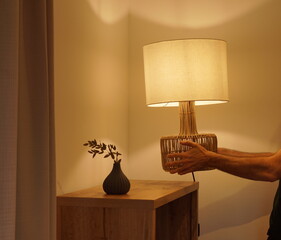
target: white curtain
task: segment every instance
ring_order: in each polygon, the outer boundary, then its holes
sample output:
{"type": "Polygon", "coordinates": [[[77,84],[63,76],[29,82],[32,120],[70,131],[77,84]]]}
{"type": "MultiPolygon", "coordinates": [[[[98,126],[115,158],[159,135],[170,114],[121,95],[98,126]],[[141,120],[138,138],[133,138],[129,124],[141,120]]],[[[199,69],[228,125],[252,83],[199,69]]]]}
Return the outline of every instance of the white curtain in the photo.
{"type": "Polygon", "coordinates": [[[53,60],[53,11],[52,0],[0,0],[0,7],[0,240],[55,240],[55,162],[54,119],[53,60]]]}

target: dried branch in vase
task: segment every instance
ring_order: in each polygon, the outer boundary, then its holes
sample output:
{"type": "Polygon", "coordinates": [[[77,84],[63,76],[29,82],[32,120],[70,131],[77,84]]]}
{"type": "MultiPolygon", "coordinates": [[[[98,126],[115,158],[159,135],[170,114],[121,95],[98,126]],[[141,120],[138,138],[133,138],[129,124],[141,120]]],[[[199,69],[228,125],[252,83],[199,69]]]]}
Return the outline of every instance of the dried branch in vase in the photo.
{"type": "Polygon", "coordinates": [[[111,144],[106,144],[101,142],[97,142],[97,140],[95,139],[90,141],[82,145],[89,147],[91,149],[87,151],[92,155],[92,159],[93,158],[98,154],[102,155],[103,154],[105,159],[106,158],[111,157],[114,161],[115,162],[119,162],[122,160],[118,158],[122,154],[118,152],[116,146],[111,144]]]}

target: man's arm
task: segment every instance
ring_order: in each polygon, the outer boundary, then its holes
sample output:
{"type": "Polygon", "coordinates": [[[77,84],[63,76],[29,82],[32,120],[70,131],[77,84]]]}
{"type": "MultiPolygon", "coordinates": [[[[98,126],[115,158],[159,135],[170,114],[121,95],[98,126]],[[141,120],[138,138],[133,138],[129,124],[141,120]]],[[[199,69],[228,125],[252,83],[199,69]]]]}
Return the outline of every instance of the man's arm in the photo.
{"type": "Polygon", "coordinates": [[[247,152],[243,152],[235,150],[224,148],[218,148],[217,153],[228,156],[237,157],[268,157],[274,155],[274,153],[267,152],[255,153],[247,152]]]}
{"type": "Polygon", "coordinates": [[[199,144],[192,142],[187,141],[182,143],[192,148],[189,151],[181,153],[175,154],[169,154],[170,158],[177,157],[182,159],[175,162],[171,162],[167,163],[167,166],[177,166],[179,162],[183,165],[177,168],[170,171],[172,173],[177,173],[181,175],[191,172],[197,171],[204,170],[208,168],[215,168],[228,173],[241,177],[254,180],[267,181],[273,181],[277,180],[281,178],[281,150],[275,154],[271,153],[245,153],[227,149],[220,148],[217,153],[212,152],[207,150],[199,144]]]}

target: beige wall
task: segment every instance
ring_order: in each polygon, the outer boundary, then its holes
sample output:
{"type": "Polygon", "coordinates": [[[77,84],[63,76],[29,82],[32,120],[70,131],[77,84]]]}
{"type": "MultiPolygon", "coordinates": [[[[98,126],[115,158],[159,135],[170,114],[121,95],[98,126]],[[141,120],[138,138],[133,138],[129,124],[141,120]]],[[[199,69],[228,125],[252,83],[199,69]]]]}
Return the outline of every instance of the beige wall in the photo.
{"type": "MultiPolygon", "coordinates": [[[[281,146],[281,97],[280,93],[281,85],[281,45],[281,2],[277,0],[232,0],[228,1],[218,0],[183,0],[131,0],[130,16],[126,1],[101,0],[69,1],[55,1],[55,71],[56,103],[57,179],[58,194],[64,193],[100,184],[111,169],[112,164],[111,160],[99,158],[93,160],[82,145],[88,139],[96,138],[117,144],[124,155],[122,165],[127,177],[138,179],[192,180],[190,175],[181,176],[171,175],[161,170],[159,144],[159,137],[178,133],[178,109],[149,109],[145,105],[142,46],[149,43],[162,40],[193,37],[220,38],[228,41],[229,84],[231,101],[227,104],[196,107],[199,132],[209,132],[217,134],[221,146],[247,151],[275,151],[281,146]]],[[[266,183],[250,181],[234,177],[218,171],[196,173],[196,177],[200,184],[200,220],[202,232],[201,240],[226,240],[248,239],[261,240],[265,238],[272,201],[277,183],[266,183]]]]}
{"type": "MultiPolygon", "coordinates": [[[[142,46],[152,42],[171,39],[199,37],[225,39],[228,43],[228,55],[230,102],[227,104],[196,107],[199,132],[209,132],[217,134],[220,146],[247,151],[276,151],[281,145],[281,97],[280,93],[281,85],[281,4],[279,0],[230,1],[212,0],[189,0],[185,1],[177,0],[146,0],[140,1],[132,0],[131,5],[129,34],[130,38],[129,118],[129,138],[130,142],[129,153],[130,159],[129,172],[132,177],[144,179],[165,179],[192,180],[191,175],[181,176],[174,176],[162,171],[160,161],[159,140],[160,136],[178,134],[178,109],[150,108],[145,107],[145,95],[143,69],[142,46]]],[[[268,223],[268,215],[271,209],[273,198],[276,188],[276,183],[264,183],[245,180],[217,171],[196,173],[196,177],[200,182],[200,218],[202,234],[201,240],[226,240],[249,239],[260,240],[265,239],[268,223]]]]}
{"type": "Polygon", "coordinates": [[[55,19],[55,77],[56,123],[57,171],[57,189],[59,194],[93,186],[101,183],[108,174],[112,167],[113,161],[99,157],[92,159],[83,145],[87,140],[97,139],[111,143],[116,144],[123,155],[122,165],[125,171],[127,165],[128,137],[128,40],[128,16],[127,12],[128,6],[126,1],[118,1],[117,6],[115,1],[102,2],[93,0],[83,1],[61,0],[54,1],[55,19]]]}

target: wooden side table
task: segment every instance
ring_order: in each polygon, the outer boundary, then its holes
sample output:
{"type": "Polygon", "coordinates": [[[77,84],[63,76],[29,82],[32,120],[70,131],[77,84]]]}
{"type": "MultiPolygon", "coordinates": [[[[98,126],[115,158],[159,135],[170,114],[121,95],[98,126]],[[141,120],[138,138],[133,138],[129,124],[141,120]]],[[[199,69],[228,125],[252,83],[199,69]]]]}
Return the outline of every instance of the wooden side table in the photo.
{"type": "Polygon", "coordinates": [[[198,188],[199,184],[195,182],[169,181],[131,180],[131,189],[128,194],[122,195],[106,195],[103,191],[101,186],[67,194],[57,197],[57,240],[156,240],[198,240],[198,188]]]}

